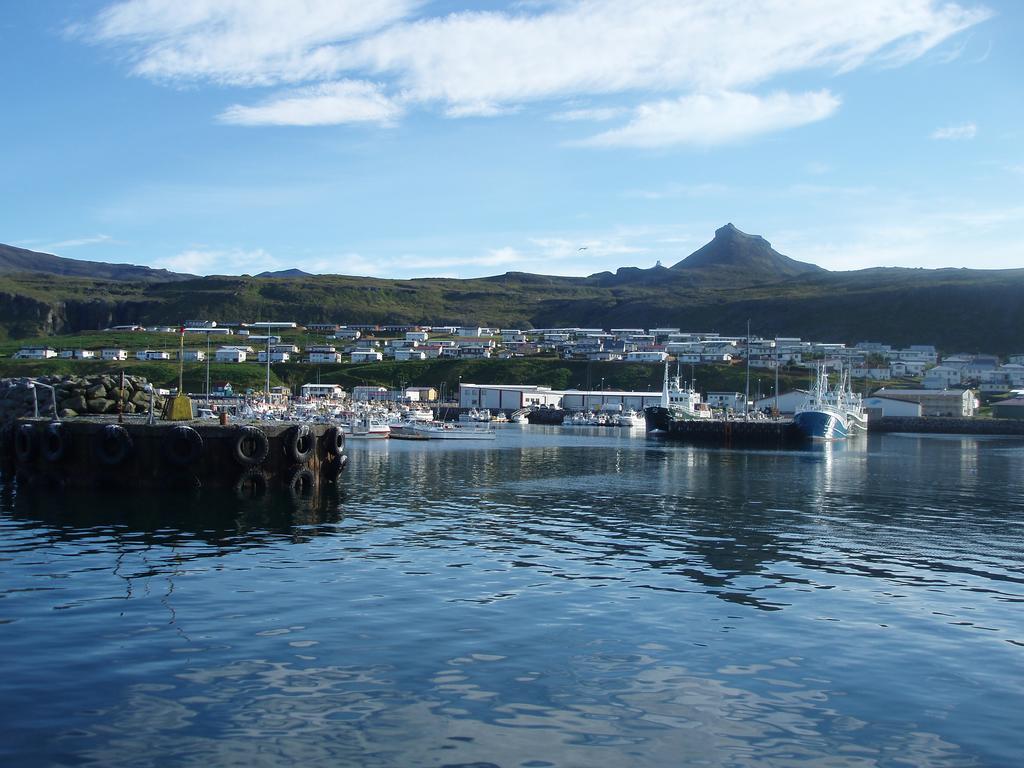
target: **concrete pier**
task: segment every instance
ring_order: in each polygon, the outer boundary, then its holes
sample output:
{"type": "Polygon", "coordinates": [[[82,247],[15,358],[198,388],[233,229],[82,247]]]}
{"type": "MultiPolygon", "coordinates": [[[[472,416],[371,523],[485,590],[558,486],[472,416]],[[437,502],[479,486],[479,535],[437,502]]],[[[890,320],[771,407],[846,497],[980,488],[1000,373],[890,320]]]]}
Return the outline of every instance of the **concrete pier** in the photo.
{"type": "Polygon", "coordinates": [[[699,444],[716,445],[724,447],[787,447],[801,443],[801,437],[791,421],[753,421],[731,420],[694,420],[671,420],[663,434],[666,438],[699,444]]]}
{"type": "Polygon", "coordinates": [[[15,475],[20,489],[66,488],[159,489],[190,490],[204,488],[233,489],[239,496],[250,497],[279,489],[300,497],[315,494],[323,484],[335,482],[347,463],[344,435],[330,426],[283,422],[241,422],[224,425],[206,420],[153,423],[97,417],[54,421],[44,418],[19,419],[4,426],[0,446],[5,472],[15,475]]]}

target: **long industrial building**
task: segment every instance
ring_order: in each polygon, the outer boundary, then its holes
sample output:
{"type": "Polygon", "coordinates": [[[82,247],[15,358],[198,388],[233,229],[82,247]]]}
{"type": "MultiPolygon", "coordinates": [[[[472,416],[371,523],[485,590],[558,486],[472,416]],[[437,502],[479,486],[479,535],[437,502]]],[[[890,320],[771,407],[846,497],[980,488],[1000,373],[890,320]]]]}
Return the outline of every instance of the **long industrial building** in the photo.
{"type": "Polygon", "coordinates": [[[554,390],[548,387],[528,385],[483,385],[462,383],[459,390],[459,405],[463,408],[498,410],[516,410],[530,406],[560,408],[571,411],[616,410],[620,408],[641,410],[645,407],[659,405],[661,398],[661,392],[632,392],[609,390],[554,390]]]}

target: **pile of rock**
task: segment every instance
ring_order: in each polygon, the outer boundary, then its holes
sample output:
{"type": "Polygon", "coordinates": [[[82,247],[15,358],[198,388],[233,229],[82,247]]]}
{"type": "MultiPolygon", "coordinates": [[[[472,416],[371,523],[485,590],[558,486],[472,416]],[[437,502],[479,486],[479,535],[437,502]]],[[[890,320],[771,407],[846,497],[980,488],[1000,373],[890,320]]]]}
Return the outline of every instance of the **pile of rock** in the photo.
{"type": "MultiPolygon", "coordinates": [[[[120,377],[108,375],[80,376],[61,376],[51,375],[39,377],[35,380],[53,387],[55,391],[58,415],[63,419],[83,415],[106,414],[118,413],[120,407],[122,413],[149,413],[150,394],[145,389],[148,384],[146,378],[135,376],[125,376],[123,391],[120,377]]],[[[53,411],[53,396],[48,388],[36,386],[34,395],[30,380],[26,378],[0,379],[0,421],[34,415],[34,397],[38,400],[39,415],[51,415],[53,411]]],[[[158,413],[163,406],[163,397],[155,395],[155,407],[158,413]]]]}

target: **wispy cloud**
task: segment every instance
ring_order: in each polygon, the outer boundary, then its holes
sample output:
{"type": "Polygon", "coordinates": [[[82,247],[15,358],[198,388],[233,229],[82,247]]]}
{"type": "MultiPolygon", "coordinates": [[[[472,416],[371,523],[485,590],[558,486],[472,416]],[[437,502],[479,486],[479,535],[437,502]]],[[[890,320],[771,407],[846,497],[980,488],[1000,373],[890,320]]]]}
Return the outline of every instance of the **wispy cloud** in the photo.
{"type": "Polygon", "coordinates": [[[382,93],[380,86],[374,83],[347,80],[294,90],[255,106],[233,105],[219,116],[220,122],[244,125],[282,125],[305,126],[368,122],[391,126],[402,115],[402,108],[382,93]]]}
{"type": "Polygon", "coordinates": [[[627,112],[626,108],[618,107],[606,107],[604,108],[574,109],[556,113],[552,115],[550,119],[557,121],[570,122],[602,122],[614,119],[621,116],[627,112]]]}
{"type": "Polygon", "coordinates": [[[102,234],[69,239],[49,244],[43,247],[47,250],[55,251],[107,242],[112,240],[112,236],[102,234]]]}
{"type": "Polygon", "coordinates": [[[222,274],[230,275],[243,274],[254,274],[264,271],[287,268],[265,250],[261,249],[248,250],[239,248],[220,249],[197,246],[185,250],[163,260],[161,265],[173,271],[199,275],[222,274]]]}
{"type": "Polygon", "coordinates": [[[759,134],[798,126],[824,119],[839,109],[839,99],[828,91],[798,94],[779,92],[762,97],[744,93],[724,92],[689,96],[642,105],[635,110],[631,119],[625,126],[598,134],[577,143],[588,146],[613,147],[658,147],[676,145],[714,145],[734,142],[759,134]]]}
{"type": "Polygon", "coordinates": [[[937,140],[969,140],[975,138],[977,131],[977,127],[975,123],[971,122],[948,125],[937,129],[930,134],[931,138],[937,140]]]}
{"type": "Polygon", "coordinates": [[[293,0],[123,0],[110,5],[75,33],[125,52],[136,75],[173,83],[206,82],[241,86],[304,85],[313,91],[284,91],[255,106],[234,105],[221,114],[222,121],[246,124],[319,125],[359,121],[387,125],[415,107],[437,110],[448,117],[497,116],[525,105],[584,97],[593,107],[557,112],[554,119],[570,121],[605,121],[617,118],[622,104],[600,103],[611,96],[640,101],[626,127],[591,138],[594,146],[652,146],[717,142],[702,127],[670,126],[673,117],[699,117],[704,127],[724,130],[724,142],[821,119],[833,113],[839,101],[827,91],[759,97],[749,93],[784,74],[851,70],[872,62],[898,65],[919,57],[991,15],[988,9],[935,0],[830,0],[722,2],[667,0],[563,0],[541,3],[510,3],[506,10],[435,13],[420,0],[305,0],[297,12],[293,0]],[[753,110],[753,126],[744,130],[736,119],[753,110]],[[679,96],[651,102],[653,93],[679,96]]]}

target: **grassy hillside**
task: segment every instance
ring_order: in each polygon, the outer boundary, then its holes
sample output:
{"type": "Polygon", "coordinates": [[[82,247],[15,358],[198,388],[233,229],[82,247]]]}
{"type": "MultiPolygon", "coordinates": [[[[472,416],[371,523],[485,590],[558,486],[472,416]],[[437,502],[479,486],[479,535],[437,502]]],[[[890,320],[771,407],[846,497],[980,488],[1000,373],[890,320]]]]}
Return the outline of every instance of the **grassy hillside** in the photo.
{"type": "Polygon", "coordinates": [[[690,330],[742,333],[749,318],[755,333],[852,343],[867,339],[899,345],[914,343],[933,344],[946,351],[987,351],[1005,354],[1024,350],[1024,269],[999,271],[878,269],[847,273],[814,273],[782,280],[752,279],[741,270],[722,267],[683,272],[635,270],[642,278],[566,278],[516,274],[476,280],[429,279],[401,280],[331,276],[308,278],[212,277],[174,282],[131,283],[56,277],[7,276],[0,279],[0,336],[14,339],[97,329],[120,323],[172,324],[202,317],[222,321],[293,320],[298,322],[480,324],[510,327],[586,326],[675,326],[690,330]]]}

